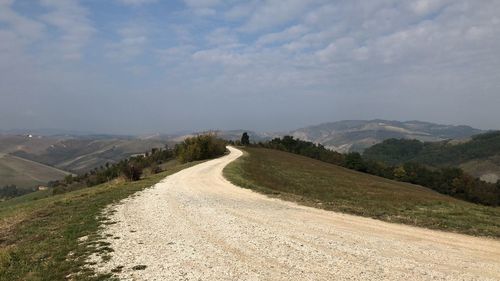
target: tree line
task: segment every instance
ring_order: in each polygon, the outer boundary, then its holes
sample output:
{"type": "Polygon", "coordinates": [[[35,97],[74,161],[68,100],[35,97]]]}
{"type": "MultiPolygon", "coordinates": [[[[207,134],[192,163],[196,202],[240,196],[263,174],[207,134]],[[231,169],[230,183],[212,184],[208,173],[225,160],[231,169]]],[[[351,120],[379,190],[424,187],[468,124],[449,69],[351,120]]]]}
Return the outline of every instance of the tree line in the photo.
{"type": "Polygon", "coordinates": [[[2,187],[0,187],[0,199],[7,199],[27,194],[36,190],[32,189],[19,188],[14,184],[9,184],[2,187]]]}
{"type": "Polygon", "coordinates": [[[417,140],[397,139],[388,139],[365,150],[363,154],[366,158],[372,159],[393,165],[408,162],[417,162],[423,164],[434,166],[455,166],[471,160],[490,157],[490,156],[500,154],[500,131],[494,131],[474,136],[469,141],[462,143],[456,143],[451,141],[433,142],[422,142],[417,140]]]}

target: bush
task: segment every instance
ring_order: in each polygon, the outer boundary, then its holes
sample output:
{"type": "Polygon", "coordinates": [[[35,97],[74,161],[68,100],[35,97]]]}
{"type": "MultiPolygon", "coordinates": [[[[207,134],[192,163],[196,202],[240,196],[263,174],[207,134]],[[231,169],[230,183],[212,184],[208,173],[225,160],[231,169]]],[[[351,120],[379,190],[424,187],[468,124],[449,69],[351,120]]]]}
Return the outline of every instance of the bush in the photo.
{"type": "Polygon", "coordinates": [[[160,166],[159,167],[156,163],[152,163],[150,168],[151,174],[157,174],[161,172],[162,172],[162,170],[160,166]]]}
{"type": "Polygon", "coordinates": [[[218,138],[213,134],[205,134],[185,139],[182,143],[176,145],[175,152],[178,159],[181,163],[214,158],[223,155],[226,151],[226,145],[225,141],[218,138]]]}
{"type": "Polygon", "coordinates": [[[121,171],[127,180],[132,181],[136,181],[140,179],[142,174],[143,170],[142,166],[132,162],[130,162],[123,166],[121,171]]]}

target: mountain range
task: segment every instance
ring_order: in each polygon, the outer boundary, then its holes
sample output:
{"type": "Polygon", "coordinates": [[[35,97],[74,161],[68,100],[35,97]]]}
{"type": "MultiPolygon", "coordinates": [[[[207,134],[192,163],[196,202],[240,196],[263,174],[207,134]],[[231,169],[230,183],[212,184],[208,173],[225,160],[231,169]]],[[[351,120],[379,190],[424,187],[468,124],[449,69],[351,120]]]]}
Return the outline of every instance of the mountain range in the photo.
{"type": "Polygon", "coordinates": [[[288,133],[296,138],[321,144],[330,149],[340,152],[346,152],[355,151],[360,152],[373,145],[381,142],[386,139],[394,138],[399,139],[415,139],[427,142],[441,141],[450,139],[459,140],[464,140],[469,138],[484,131],[467,126],[459,125],[444,125],[418,121],[393,121],[377,119],[373,120],[347,120],[310,126],[292,131],[288,133]]]}

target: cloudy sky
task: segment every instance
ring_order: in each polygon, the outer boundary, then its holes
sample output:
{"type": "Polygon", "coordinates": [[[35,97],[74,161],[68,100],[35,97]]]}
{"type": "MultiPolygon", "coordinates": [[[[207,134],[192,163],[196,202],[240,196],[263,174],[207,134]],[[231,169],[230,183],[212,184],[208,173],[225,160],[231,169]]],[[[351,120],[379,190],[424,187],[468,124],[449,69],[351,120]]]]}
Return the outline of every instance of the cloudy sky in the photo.
{"type": "Polygon", "coordinates": [[[451,124],[466,124],[481,128],[500,128],[500,0],[421,0],[409,1],[387,0],[353,1],[317,0],[183,0],[0,0],[0,129],[23,128],[55,128],[110,133],[143,133],[188,130],[242,128],[267,131],[285,130],[328,121],[379,118],[398,120],[419,120],[451,124]]]}

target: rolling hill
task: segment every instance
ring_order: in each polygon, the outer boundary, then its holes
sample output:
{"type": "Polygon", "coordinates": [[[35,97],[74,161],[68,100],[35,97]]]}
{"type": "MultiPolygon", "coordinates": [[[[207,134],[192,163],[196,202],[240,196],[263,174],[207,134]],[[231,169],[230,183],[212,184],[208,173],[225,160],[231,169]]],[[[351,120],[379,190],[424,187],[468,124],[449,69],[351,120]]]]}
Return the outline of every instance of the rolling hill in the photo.
{"type": "Polygon", "coordinates": [[[22,189],[30,189],[40,185],[46,185],[49,181],[61,179],[71,173],[39,163],[14,156],[5,154],[3,155],[0,154],[0,187],[13,184],[22,189]]]}
{"type": "Polygon", "coordinates": [[[418,121],[411,121],[401,122],[376,119],[377,120],[347,120],[322,124],[303,128],[292,131],[288,133],[296,138],[322,144],[328,148],[341,152],[357,151],[360,152],[373,145],[381,142],[386,139],[395,138],[414,139],[431,142],[449,139],[465,139],[482,132],[481,130],[466,126],[443,125],[418,121]]]}
{"type": "Polygon", "coordinates": [[[416,162],[430,166],[439,167],[456,166],[460,167],[466,172],[474,176],[493,183],[500,179],[500,131],[496,131],[477,135],[466,141],[459,142],[455,141],[427,142],[422,142],[415,140],[393,139],[386,140],[365,150],[363,154],[366,158],[383,162],[392,165],[396,165],[408,162],[416,162]]]}
{"type": "Polygon", "coordinates": [[[71,173],[78,174],[84,173],[108,163],[114,163],[135,154],[143,153],[155,148],[164,147],[166,143],[171,143],[166,136],[134,137],[94,135],[87,136],[73,135],[56,135],[52,136],[8,134],[0,134],[0,187],[7,185],[15,185],[21,189],[31,189],[39,185],[46,185],[49,181],[58,180],[71,173]]]}
{"type": "Polygon", "coordinates": [[[497,218],[500,214],[500,207],[489,207],[466,202],[439,193],[421,186],[399,182],[358,172],[302,156],[280,151],[261,148],[244,148],[246,155],[228,165],[223,174],[234,184],[277,197],[321,208],[375,218],[387,221],[472,234],[500,236],[500,223],[497,218]]]}
{"type": "Polygon", "coordinates": [[[159,138],[152,138],[144,139],[129,137],[96,137],[90,136],[88,137],[82,137],[67,139],[62,139],[53,143],[44,149],[36,151],[32,151],[25,149],[20,149],[12,153],[13,155],[30,160],[52,166],[75,173],[84,173],[108,163],[114,163],[131,155],[143,153],[149,151],[153,148],[165,147],[166,140],[159,138]]]}

